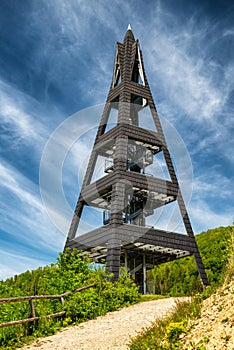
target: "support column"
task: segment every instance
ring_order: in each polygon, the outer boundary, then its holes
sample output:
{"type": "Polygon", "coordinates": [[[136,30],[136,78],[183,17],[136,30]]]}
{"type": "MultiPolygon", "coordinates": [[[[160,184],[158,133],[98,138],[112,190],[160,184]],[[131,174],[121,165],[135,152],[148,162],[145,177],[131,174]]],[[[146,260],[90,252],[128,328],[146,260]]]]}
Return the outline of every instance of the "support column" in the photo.
{"type": "Polygon", "coordinates": [[[106,260],[107,268],[108,272],[113,274],[114,276],[110,279],[113,281],[114,281],[118,280],[119,276],[120,265],[121,245],[121,240],[120,240],[117,238],[110,238],[109,242],[108,240],[107,252],[107,256],[106,260]]]}
{"type": "Polygon", "coordinates": [[[143,254],[143,292],[144,296],[146,293],[146,286],[147,288],[146,281],[146,256],[147,255],[143,254]]]}
{"type": "Polygon", "coordinates": [[[128,253],[129,252],[125,251],[125,268],[127,271],[128,267],[128,253]]]}
{"type": "Polygon", "coordinates": [[[194,254],[195,261],[197,266],[201,281],[204,287],[208,286],[210,284],[209,283],[201,257],[198,248],[194,235],[192,227],[190,221],[184,202],[180,189],[179,190],[177,199],[182,218],[185,227],[188,235],[189,236],[194,238],[194,243],[196,247],[196,250],[194,254]]]}

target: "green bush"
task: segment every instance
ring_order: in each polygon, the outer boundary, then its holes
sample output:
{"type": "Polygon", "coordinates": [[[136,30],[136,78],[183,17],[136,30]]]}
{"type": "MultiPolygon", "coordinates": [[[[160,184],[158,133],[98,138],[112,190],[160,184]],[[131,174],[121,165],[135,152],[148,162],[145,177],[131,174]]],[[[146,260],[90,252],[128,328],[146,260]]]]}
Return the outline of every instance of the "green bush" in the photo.
{"type": "Polygon", "coordinates": [[[183,322],[170,322],[166,327],[166,333],[167,339],[171,341],[174,340],[178,340],[180,335],[184,333],[186,333],[186,328],[184,326],[183,322]]]}
{"type": "MultiPolygon", "coordinates": [[[[36,312],[36,316],[43,316],[61,311],[66,311],[66,316],[60,318],[54,319],[41,318],[39,321],[0,329],[0,349],[12,349],[36,337],[49,335],[54,333],[63,326],[67,326],[73,323],[81,322],[104,314],[109,311],[112,311],[139,301],[139,297],[138,289],[131,279],[124,272],[118,282],[114,283],[109,282],[110,276],[102,269],[95,269],[88,258],[81,259],[79,251],[75,250],[74,251],[59,254],[57,261],[49,266],[32,271],[28,271],[20,275],[0,283],[0,298],[7,297],[30,295],[44,295],[53,294],[57,295],[69,291],[71,291],[83,286],[95,283],[95,287],[71,295],[65,298],[65,303],[63,306],[59,299],[35,300],[34,303],[36,312]]],[[[24,300],[24,302],[10,303],[0,305],[0,323],[27,318],[31,317],[29,302],[24,300]]]]}
{"type": "Polygon", "coordinates": [[[139,296],[138,289],[132,281],[128,278],[122,279],[120,277],[120,281],[113,283],[107,281],[103,281],[94,288],[86,290],[81,293],[77,293],[70,297],[67,303],[65,304],[66,316],[70,318],[74,322],[81,322],[88,319],[92,319],[100,315],[103,315],[110,311],[116,310],[124,306],[130,305],[139,301],[139,296]]]}

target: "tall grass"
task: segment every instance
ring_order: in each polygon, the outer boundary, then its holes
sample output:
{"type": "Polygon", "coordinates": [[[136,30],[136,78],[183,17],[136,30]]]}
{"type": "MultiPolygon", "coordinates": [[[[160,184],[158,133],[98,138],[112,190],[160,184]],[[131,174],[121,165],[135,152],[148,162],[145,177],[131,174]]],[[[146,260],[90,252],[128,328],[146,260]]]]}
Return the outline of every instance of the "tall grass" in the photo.
{"type": "Polygon", "coordinates": [[[226,275],[227,280],[233,278],[234,276],[234,226],[232,226],[230,235],[230,239],[228,243],[228,252],[229,258],[227,266],[227,277],[226,275]]]}
{"type": "Polygon", "coordinates": [[[200,298],[194,298],[192,302],[179,302],[177,303],[173,313],[168,317],[164,319],[156,320],[154,324],[151,328],[145,330],[131,341],[130,348],[132,350],[169,350],[180,349],[181,345],[180,342],[180,338],[187,333],[188,327],[188,322],[191,317],[199,317],[201,307],[200,298]]]}

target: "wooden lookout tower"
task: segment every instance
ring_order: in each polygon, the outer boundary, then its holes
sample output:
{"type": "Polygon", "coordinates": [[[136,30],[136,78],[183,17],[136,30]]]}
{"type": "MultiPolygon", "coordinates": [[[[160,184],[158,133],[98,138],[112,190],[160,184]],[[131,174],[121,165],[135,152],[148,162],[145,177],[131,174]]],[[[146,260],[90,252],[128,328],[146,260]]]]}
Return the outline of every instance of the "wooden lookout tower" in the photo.
{"type": "Polygon", "coordinates": [[[114,280],[118,279],[121,265],[126,266],[134,277],[137,284],[141,285],[141,291],[146,294],[146,269],[151,268],[155,265],[181,258],[190,255],[194,256],[203,286],[209,285],[198,249],[171,158],[146,76],[140,47],[129,26],[122,43],[117,42],[113,74],[111,85],[98,130],[68,235],[65,247],[76,248],[91,256],[97,262],[105,260],[108,269],[114,276],[114,280]],[[157,222],[150,226],[146,223],[150,217],[166,206],[170,209],[173,202],[177,204],[185,230],[184,234],[157,228],[157,222]],[[77,233],[85,207],[97,208],[102,220],[100,227],[91,230],[82,234],[77,233]],[[156,175],[149,174],[148,169],[157,167],[159,156],[164,158],[165,166],[170,177],[166,179],[156,175]],[[99,159],[103,159],[103,174],[97,179],[92,178],[99,159]],[[143,119],[147,110],[154,126],[154,130],[148,129],[143,119]],[[115,114],[117,124],[107,126],[115,114]]]}

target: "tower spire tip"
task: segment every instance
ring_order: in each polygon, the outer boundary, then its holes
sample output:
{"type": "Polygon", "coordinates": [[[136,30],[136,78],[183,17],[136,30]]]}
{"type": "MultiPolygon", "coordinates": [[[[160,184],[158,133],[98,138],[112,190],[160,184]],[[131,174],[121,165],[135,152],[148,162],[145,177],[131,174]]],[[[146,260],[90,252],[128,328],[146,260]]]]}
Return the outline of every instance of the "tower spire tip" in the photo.
{"type": "Polygon", "coordinates": [[[134,40],[136,40],[134,38],[134,34],[133,36],[131,25],[129,23],[126,34],[125,35],[125,40],[126,38],[130,38],[134,40]]]}

